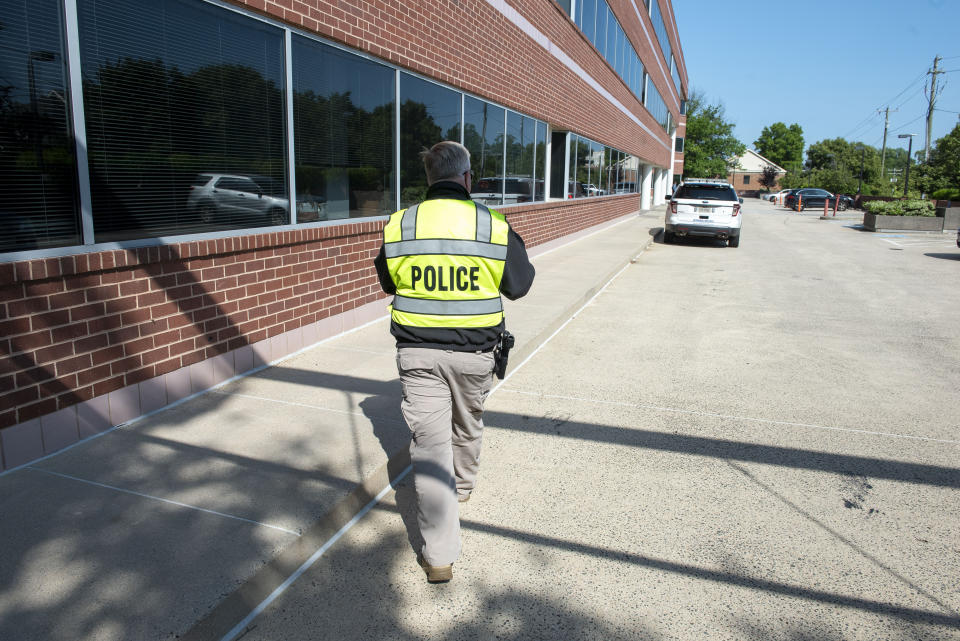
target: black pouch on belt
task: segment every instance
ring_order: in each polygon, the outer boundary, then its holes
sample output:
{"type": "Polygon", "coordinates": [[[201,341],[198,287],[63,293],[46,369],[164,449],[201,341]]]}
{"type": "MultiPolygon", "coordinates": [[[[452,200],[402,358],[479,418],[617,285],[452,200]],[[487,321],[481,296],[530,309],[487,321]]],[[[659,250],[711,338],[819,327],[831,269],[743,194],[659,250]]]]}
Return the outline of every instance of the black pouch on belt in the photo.
{"type": "Polygon", "coordinates": [[[503,380],[508,362],[509,354],[515,343],[515,338],[510,332],[506,331],[500,334],[498,343],[494,351],[495,363],[494,373],[498,379],[503,380]]]}

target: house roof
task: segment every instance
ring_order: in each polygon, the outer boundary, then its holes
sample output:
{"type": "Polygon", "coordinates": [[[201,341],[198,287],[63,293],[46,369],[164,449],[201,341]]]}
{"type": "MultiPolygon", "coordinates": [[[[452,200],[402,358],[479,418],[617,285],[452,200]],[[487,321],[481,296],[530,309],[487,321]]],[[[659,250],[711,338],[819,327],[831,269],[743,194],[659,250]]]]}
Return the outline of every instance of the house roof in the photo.
{"type": "Polygon", "coordinates": [[[755,151],[747,149],[738,159],[738,172],[761,172],[765,166],[771,166],[775,168],[778,174],[784,174],[788,172],[785,169],[767,159],[755,151]]]}

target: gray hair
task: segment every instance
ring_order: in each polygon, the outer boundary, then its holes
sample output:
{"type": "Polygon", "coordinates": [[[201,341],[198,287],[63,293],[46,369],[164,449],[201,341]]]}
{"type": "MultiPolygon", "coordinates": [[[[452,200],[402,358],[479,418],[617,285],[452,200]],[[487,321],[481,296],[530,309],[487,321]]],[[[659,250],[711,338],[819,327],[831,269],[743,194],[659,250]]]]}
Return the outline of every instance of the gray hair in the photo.
{"type": "Polygon", "coordinates": [[[427,176],[428,184],[432,184],[442,180],[456,178],[471,170],[470,154],[466,147],[456,142],[450,141],[443,141],[436,144],[429,150],[425,148],[420,154],[427,176]]]}

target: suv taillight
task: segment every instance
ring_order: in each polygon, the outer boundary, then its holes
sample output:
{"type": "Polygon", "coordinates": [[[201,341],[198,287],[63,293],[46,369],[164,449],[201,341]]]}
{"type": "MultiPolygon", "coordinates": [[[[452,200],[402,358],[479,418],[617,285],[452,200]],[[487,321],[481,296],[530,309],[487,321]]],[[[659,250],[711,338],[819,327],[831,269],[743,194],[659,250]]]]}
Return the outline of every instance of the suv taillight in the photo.
{"type": "Polygon", "coordinates": [[[741,208],[741,204],[740,203],[736,203],[733,207],[733,216],[737,216],[739,213],[741,208]]]}
{"type": "Polygon", "coordinates": [[[677,203],[675,200],[671,200],[670,207],[670,209],[671,213],[676,214],[677,212],[677,203]]]}

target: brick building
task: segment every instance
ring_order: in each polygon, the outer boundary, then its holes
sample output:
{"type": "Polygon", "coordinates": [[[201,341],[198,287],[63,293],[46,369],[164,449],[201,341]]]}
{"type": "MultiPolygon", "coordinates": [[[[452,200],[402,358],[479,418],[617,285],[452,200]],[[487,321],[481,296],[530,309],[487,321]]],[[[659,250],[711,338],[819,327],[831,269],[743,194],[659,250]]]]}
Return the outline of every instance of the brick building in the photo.
{"type": "Polygon", "coordinates": [[[760,192],[769,190],[759,182],[766,167],[771,167],[777,172],[777,182],[769,191],[779,191],[779,179],[787,173],[785,169],[767,159],[755,151],[747,149],[738,159],[734,170],[728,175],[728,179],[741,196],[759,196],[760,192]]]}
{"type": "Polygon", "coordinates": [[[0,177],[0,470],[19,466],[387,313],[372,265],[387,215],[419,199],[427,186],[415,152],[442,139],[462,140],[474,158],[475,198],[503,212],[534,253],[564,238],[662,202],[675,173],[683,172],[677,139],[688,82],[670,0],[457,0],[409,3],[369,0],[35,0],[0,5],[5,45],[0,52],[0,177]]]}

